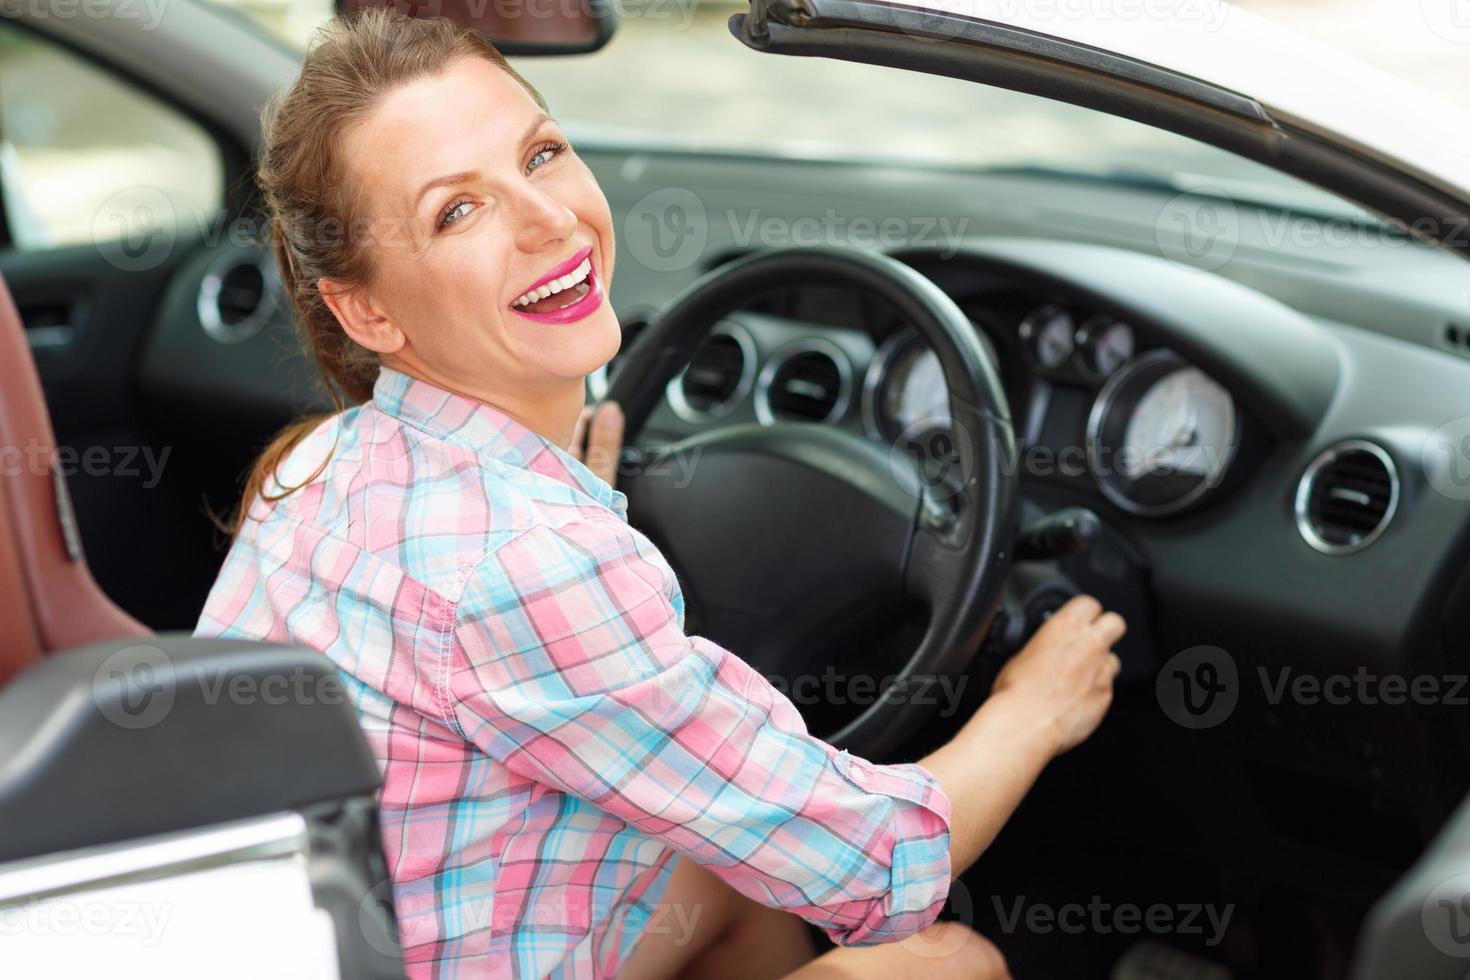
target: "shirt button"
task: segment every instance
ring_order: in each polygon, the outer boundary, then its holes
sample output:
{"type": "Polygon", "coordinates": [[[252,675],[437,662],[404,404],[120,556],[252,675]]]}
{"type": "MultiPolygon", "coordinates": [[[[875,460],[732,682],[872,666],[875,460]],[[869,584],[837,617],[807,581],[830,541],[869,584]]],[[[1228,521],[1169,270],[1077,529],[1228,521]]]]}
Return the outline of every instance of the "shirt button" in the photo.
{"type": "Polygon", "coordinates": [[[864,786],[868,783],[867,773],[861,768],[855,765],[850,767],[850,775],[853,781],[859,785],[864,786]]]}

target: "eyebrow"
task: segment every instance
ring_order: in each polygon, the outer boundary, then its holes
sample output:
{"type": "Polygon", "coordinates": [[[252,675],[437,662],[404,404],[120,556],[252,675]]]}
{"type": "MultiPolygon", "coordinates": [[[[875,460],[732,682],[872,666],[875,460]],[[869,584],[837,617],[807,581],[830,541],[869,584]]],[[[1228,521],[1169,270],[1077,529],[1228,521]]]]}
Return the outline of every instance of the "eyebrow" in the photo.
{"type": "MultiPolygon", "coordinates": [[[[467,182],[480,176],[479,171],[475,170],[468,170],[445,175],[434,179],[426,183],[420,190],[414,201],[414,210],[416,211],[428,193],[437,188],[467,182]]],[[[551,120],[549,114],[541,111],[520,139],[519,143],[524,143],[532,137],[545,123],[551,120]]]]}

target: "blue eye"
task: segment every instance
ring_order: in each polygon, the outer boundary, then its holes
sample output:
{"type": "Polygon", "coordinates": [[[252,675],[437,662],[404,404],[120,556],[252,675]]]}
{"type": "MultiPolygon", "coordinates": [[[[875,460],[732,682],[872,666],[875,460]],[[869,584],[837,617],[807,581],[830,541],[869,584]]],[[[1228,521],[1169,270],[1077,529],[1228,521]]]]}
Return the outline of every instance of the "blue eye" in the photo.
{"type": "Polygon", "coordinates": [[[528,173],[543,166],[558,154],[567,149],[567,144],[563,142],[556,142],[542,145],[528,162],[527,167],[528,173]]]}
{"type": "Polygon", "coordinates": [[[450,206],[443,214],[437,227],[442,228],[450,224],[463,218],[465,214],[469,213],[467,209],[471,207],[472,202],[468,201],[459,201],[450,206]]]}

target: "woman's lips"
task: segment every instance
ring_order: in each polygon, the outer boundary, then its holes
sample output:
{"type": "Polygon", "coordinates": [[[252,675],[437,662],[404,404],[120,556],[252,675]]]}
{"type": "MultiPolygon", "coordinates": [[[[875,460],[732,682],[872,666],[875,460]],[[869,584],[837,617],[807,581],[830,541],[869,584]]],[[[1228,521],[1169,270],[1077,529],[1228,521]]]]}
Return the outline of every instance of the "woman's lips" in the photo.
{"type": "Polygon", "coordinates": [[[521,295],[531,292],[573,271],[585,261],[590,260],[592,249],[592,245],[586,245],[567,259],[555,266],[542,277],[523,291],[521,295]]]}
{"type": "MultiPolygon", "coordinates": [[[[511,311],[517,315],[537,323],[550,324],[564,324],[581,320],[598,309],[603,302],[603,293],[596,267],[593,264],[584,283],[564,292],[568,294],[585,289],[579,298],[572,300],[562,307],[546,312],[536,313],[522,307],[510,307],[511,311]]],[[[582,256],[574,256],[577,260],[572,267],[579,263],[582,256]]]]}

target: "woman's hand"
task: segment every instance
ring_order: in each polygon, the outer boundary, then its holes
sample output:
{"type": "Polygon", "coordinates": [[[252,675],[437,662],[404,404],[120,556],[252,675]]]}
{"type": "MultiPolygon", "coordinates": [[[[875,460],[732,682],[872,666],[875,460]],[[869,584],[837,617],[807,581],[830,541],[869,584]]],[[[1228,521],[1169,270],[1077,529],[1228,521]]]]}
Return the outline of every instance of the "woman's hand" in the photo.
{"type": "Polygon", "coordinates": [[[570,455],[582,462],[596,475],[615,488],[624,429],[624,416],[616,402],[603,402],[598,405],[585,407],[579,415],[568,451],[570,455]]]}
{"type": "Polygon", "coordinates": [[[1115,613],[1104,612],[1100,603],[1090,596],[1075,597],[1055,612],[998,674],[991,696],[951,741],[920,762],[938,779],[952,805],[951,838],[951,873],[959,875],[990,843],[1046,765],[1059,754],[1081,743],[1097,728],[1112,701],[1114,681],[1122,664],[1109,648],[1125,634],[1125,621],[1115,613]]]}
{"type": "Polygon", "coordinates": [[[1066,752],[1089,737],[1097,729],[1113,698],[1113,682],[1122,664],[1110,648],[1124,635],[1127,626],[1119,614],[1104,611],[1100,603],[1091,596],[1075,596],[1055,612],[998,674],[993,687],[993,694],[1019,699],[1033,716],[1048,723],[1056,737],[1055,754],[1066,752]]]}

